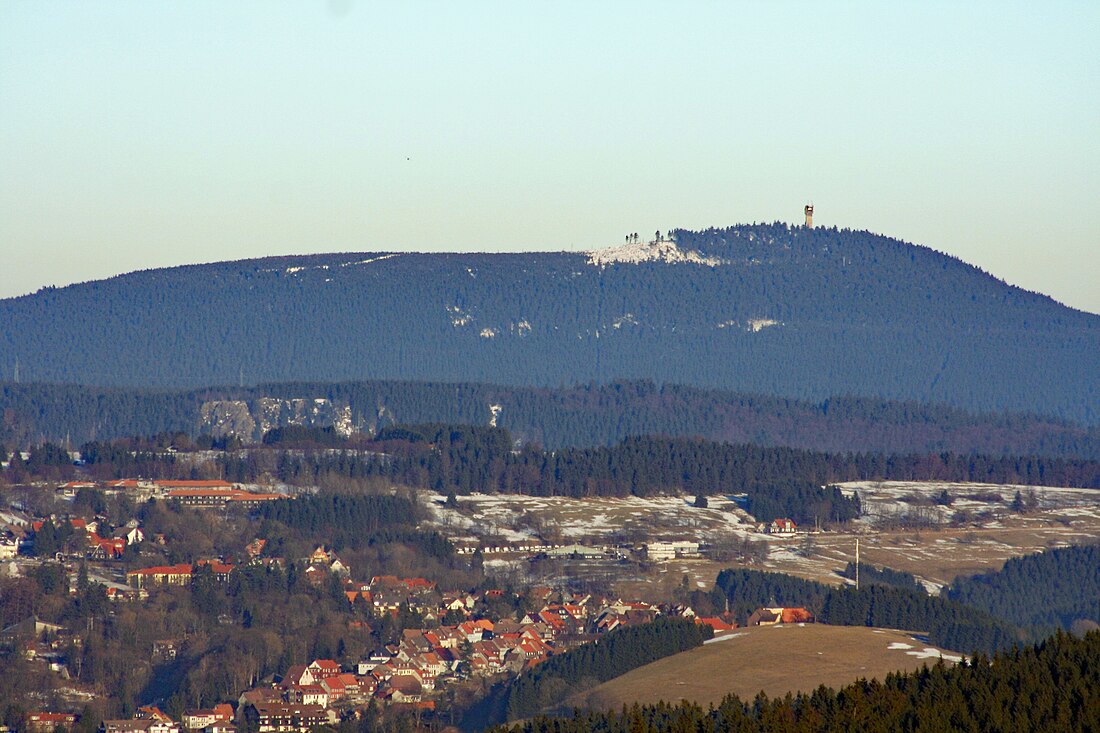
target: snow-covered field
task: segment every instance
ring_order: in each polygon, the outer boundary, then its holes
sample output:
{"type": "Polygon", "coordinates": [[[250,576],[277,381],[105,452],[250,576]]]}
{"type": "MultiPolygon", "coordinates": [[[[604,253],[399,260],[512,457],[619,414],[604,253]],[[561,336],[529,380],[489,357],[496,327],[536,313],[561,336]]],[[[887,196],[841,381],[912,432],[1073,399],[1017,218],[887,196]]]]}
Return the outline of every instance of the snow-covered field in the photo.
{"type": "MultiPolygon", "coordinates": [[[[708,509],[693,507],[694,496],[639,498],[572,498],[511,495],[474,495],[459,497],[459,509],[446,508],[442,496],[426,496],[431,526],[455,540],[482,545],[540,540],[554,544],[639,545],[658,540],[689,540],[704,543],[756,543],[763,551],[753,560],[715,562],[701,559],[678,559],[656,563],[641,577],[621,580],[633,592],[642,592],[647,582],[661,588],[675,587],[686,574],[694,587],[709,588],[720,569],[740,564],[832,583],[848,583],[838,574],[855,556],[855,541],[860,539],[863,562],[910,572],[933,594],[955,577],[999,568],[1006,558],[1100,539],[1100,491],[1072,488],[938,482],[862,482],[842,483],[844,492],[858,492],[865,515],[843,530],[776,538],[756,532],[754,519],[737,504],[736,497],[709,497],[708,509]],[[1017,490],[1033,507],[1025,513],[1014,512],[1012,506],[1017,490]],[[933,501],[946,490],[952,501],[947,507],[933,501]],[[920,520],[916,525],[905,522],[906,516],[920,520]]],[[[515,565],[515,554],[510,561],[486,557],[490,567],[515,565]]]]}
{"type": "MultiPolygon", "coordinates": [[[[998,517],[1011,514],[1011,506],[1017,492],[1026,497],[1035,496],[1037,511],[1029,517],[1034,521],[1040,521],[1051,513],[1068,516],[1087,516],[1100,518],[1100,491],[1077,488],[949,482],[859,481],[840,484],[841,489],[848,495],[858,491],[863,507],[863,515],[859,521],[871,527],[919,510],[940,523],[948,523],[956,513],[963,510],[977,514],[988,511],[991,515],[981,520],[982,526],[988,528],[1003,526],[998,517]],[[920,505],[912,499],[933,500],[945,491],[952,497],[951,506],[920,505]]],[[[1028,516],[1018,517],[1026,521],[1028,516]]]]}
{"type": "Polygon", "coordinates": [[[456,538],[497,538],[512,542],[535,539],[539,535],[558,534],[565,543],[580,542],[607,543],[628,533],[651,534],[650,540],[680,538],[704,541],[729,534],[754,535],[751,519],[731,498],[710,496],[708,509],[692,507],[694,496],[641,498],[637,497],[576,499],[559,497],[537,497],[518,495],[490,495],[474,494],[459,498],[460,509],[444,507],[445,496],[428,496],[431,523],[456,538]]]}

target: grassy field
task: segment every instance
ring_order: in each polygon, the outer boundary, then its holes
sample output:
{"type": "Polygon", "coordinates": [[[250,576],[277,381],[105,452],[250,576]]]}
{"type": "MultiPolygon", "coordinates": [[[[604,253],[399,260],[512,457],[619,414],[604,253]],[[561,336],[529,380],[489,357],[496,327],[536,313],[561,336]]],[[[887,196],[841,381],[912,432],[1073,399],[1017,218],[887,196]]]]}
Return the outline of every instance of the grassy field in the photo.
{"type": "MultiPolygon", "coordinates": [[[[811,691],[822,684],[836,688],[862,678],[884,678],[889,672],[918,669],[925,664],[933,664],[941,653],[909,633],[893,630],[808,624],[744,628],[719,637],[699,648],[660,660],[603,684],[570,700],[569,705],[605,710],[620,708],[624,703],[690,700],[705,706],[718,702],[728,693],[735,693],[744,700],[750,700],[761,690],[773,697],[799,691],[811,691]]],[[[946,662],[958,661],[961,657],[950,652],[942,652],[946,662]]]]}

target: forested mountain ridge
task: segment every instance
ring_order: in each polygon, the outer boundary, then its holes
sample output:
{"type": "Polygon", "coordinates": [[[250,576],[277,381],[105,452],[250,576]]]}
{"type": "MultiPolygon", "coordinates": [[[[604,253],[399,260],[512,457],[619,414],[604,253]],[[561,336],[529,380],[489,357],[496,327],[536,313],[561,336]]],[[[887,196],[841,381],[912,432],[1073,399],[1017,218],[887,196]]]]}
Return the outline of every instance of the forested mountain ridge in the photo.
{"type": "Polygon", "coordinates": [[[1036,456],[1100,460],[1100,426],[1085,427],[1065,421],[1023,414],[980,414],[938,405],[844,397],[814,402],[642,381],[592,384],[563,388],[506,387],[501,385],[382,381],[338,383],[304,382],[177,391],[64,385],[0,383],[0,444],[27,448],[44,440],[73,443],[174,432],[223,436],[231,426],[203,422],[203,405],[224,404],[246,415],[258,414],[266,400],[327,400],[331,414],[347,415],[349,424],[369,433],[397,423],[460,423],[485,426],[493,417],[518,440],[552,449],[613,445],[630,436],[649,435],[696,437],[737,444],[749,443],[836,452],[985,454],[991,456],[1036,456]]]}
{"type": "Polygon", "coordinates": [[[17,358],[25,380],[92,384],[173,387],[264,381],[386,379],[490,382],[509,385],[551,385],[638,378],[818,400],[841,394],[944,403],[972,410],[1027,411],[1100,424],[1100,318],[1011,286],[949,256],[868,232],[794,227],[776,223],[673,233],[674,241],[636,258],[569,253],[487,254],[351,254],[281,257],[146,271],[0,301],[0,368],[10,374],[17,358]]]}

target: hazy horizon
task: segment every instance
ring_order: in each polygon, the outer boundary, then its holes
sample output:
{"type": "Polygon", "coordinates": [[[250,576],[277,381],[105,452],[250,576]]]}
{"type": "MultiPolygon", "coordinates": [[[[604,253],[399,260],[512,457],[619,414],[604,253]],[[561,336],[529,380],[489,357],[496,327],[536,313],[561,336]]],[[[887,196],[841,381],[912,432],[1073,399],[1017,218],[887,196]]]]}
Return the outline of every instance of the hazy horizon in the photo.
{"type": "Polygon", "coordinates": [[[813,200],[817,225],[868,230],[951,254],[1005,281],[1084,311],[1100,313],[1096,247],[1100,237],[1100,57],[1094,49],[1100,6],[1081,2],[1054,5],[817,3],[567,3],[528,7],[502,3],[367,3],[333,0],[285,6],[256,2],[154,6],[136,2],[11,2],[0,5],[0,237],[4,256],[0,298],[151,268],[279,255],[369,251],[576,251],[621,245],[624,233],[777,221],[800,223],[802,205],[813,200]]]}

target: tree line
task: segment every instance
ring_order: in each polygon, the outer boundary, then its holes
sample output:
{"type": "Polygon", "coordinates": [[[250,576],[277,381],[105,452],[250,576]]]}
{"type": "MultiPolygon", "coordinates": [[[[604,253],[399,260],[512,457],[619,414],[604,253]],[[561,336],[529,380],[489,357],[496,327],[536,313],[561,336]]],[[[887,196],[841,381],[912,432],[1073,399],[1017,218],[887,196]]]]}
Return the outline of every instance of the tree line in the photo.
{"type": "Polygon", "coordinates": [[[944,591],[947,598],[982,610],[1016,624],[1068,629],[1076,625],[1095,626],[1100,620],[1100,546],[1091,544],[1066,547],[1009,559],[999,571],[958,578],[944,591]]]}
{"type": "Polygon", "coordinates": [[[927,631],[930,643],[943,648],[969,652],[975,650],[987,653],[1010,647],[1031,636],[1031,630],[1021,629],[984,611],[916,590],[874,584],[839,588],[782,574],[743,569],[725,569],[717,576],[714,594],[729,601],[731,609],[743,619],[753,610],[762,606],[805,607],[821,622],[835,625],[866,626],[927,631]]]}
{"type": "MultiPolygon", "coordinates": [[[[397,423],[489,423],[489,404],[502,406],[496,422],[518,438],[551,449],[614,444],[631,435],[657,434],[830,451],[1012,455],[1100,459],[1100,426],[1085,427],[1032,414],[973,412],[934,403],[844,396],[805,400],[641,380],[588,383],[566,387],[540,388],[487,384],[378,380],[350,382],[287,382],[248,387],[212,387],[199,390],[157,391],[142,389],[110,389],[87,386],[0,383],[0,446],[24,448],[43,441],[80,443],[162,433],[183,433],[197,441],[204,432],[219,433],[215,440],[224,440],[220,426],[206,425],[199,419],[203,403],[237,399],[255,416],[262,414],[259,399],[323,398],[351,408],[352,422],[369,435],[397,423]]],[[[261,436],[243,434],[246,443],[261,436]]]]}

